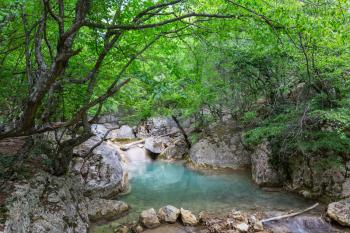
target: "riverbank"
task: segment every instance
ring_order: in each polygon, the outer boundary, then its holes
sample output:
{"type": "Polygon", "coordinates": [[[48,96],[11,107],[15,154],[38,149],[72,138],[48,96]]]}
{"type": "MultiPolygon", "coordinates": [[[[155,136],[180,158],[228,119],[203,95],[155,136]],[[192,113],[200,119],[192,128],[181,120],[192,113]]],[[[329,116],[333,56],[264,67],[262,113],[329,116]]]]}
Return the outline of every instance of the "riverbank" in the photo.
{"type": "MultiPolygon", "coordinates": [[[[251,181],[249,170],[236,170],[219,168],[213,169],[196,170],[188,169],[184,161],[169,161],[165,160],[154,161],[148,157],[143,148],[137,146],[124,153],[128,169],[132,191],[127,195],[120,197],[121,200],[129,204],[131,208],[127,216],[108,223],[93,225],[90,232],[95,233],[124,232],[123,229],[135,229],[138,225],[148,232],[180,232],[184,231],[191,232],[224,232],[235,229],[234,225],[229,226],[225,224],[232,218],[231,213],[237,211],[245,217],[244,223],[254,226],[251,219],[257,221],[268,218],[302,211],[315,203],[297,195],[286,192],[273,190],[274,192],[262,190],[251,181]],[[184,226],[160,225],[156,229],[148,230],[142,223],[138,223],[141,213],[145,210],[154,209],[157,214],[153,217],[158,218],[160,209],[168,204],[188,209],[197,216],[199,223],[197,227],[188,229],[184,226]],[[203,212],[211,219],[203,222],[203,212]],[[219,230],[213,231],[213,229],[221,226],[219,230]],[[214,223],[220,223],[216,227],[214,223]]],[[[265,225],[269,229],[288,229],[292,232],[300,232],[292,229],[306,230],[311,227],[313,231],[305,232],[330,232],[329,229],[335,229],[323,217],[326,208],[325,204],[319,206],[306,214],[280,222],[265,225]]],[[[178,224],[182,223],[179,217],[178,224]]],[[[271,232],[282,232],[277,230],[271,232]]]]}
{"type": "Polygon", "coordinates": [[[196,215],[187,210],[180,210],[173,206],[168,205],[161,208],[157,211],[152,208],[141,212],[139,220],[132,223],[116,224],[108,228],[92,231],[101,233],[109,232],[126,233],[128,232],[165,233],[240,233],[244,232],[275,233],[292,232],[293,233],[305,232],[316,233],[343,233],[350,232],[349,229],[336,225],[332,225],[323,218],[321,212],[322,206],[316,204],[302,211],[290,213],[276,212],[262,212],[248,213],[236,210],[232,210],[221,217],[207,212],[203,211],[196,215]],[[184,217],[182,211],[186,211],[184,217]]]}
{"type": "MultiPolygon", "coordinates": [[[[216,157],[222,149],[225,155],[230,155],[232,163],[236,161],[235,155],[242,156],[238,153],[231,153],[236,144],[225,147],[225,141],[229,135],[223,134],[226,139],[217,144],[218,140],[207,140],[211,143],[197,155],[210,157],[204,159],[215,164],[195,163],[191,158],[191,153],[197,153],[199,146],[187,152],[189,156],[183,154],[186,145],[180,143],[182,135],[172,127],[159,126],[160,132],[155,128],[142,136],[139,130],[137,134],[131,127],[125,126],[118,130],[112,131],[112,135],[106,140],[104,136],[108,129],[102,125],[96,125],[94,136],[74,150],[75,156],[69,169],[69,173],[61,177],[56,177],[45,172],[33,173],[32,177],[13,183],[13,190],[7,194],[7,212],[4,216],[6,222],[3,228],[6,233],[19,232],[24,229],[30,229],[34,232],[39,229],[47,229],[44,231],[61,233],[66,229],[76,232],[108,233],[134,231],[138,225],[146,232],[180,230],[176,225],[163,225],[161,219],[159,228],[150,230],[139,220],[142,212],[153,208],[157,219],[159,210],[166,205],[171,205],[188,210],[198,219],[198,224],[189,230],[184,226],[189,232],[229,232],[237,229],[239,224],[248,225],[248,232],[255,228],[251,218],[256,222],[264,219],[302,211],[313,205],[316,201],[285,191],[279,187],[260,187],[251,176],[254,171],[244,166],[240,168],[214,163],[221,159],[216,157]],[[237,221],[231,215],[238,210],[245,220],[237,221]],[[208,219],[204,221],[199,213],[207,213],[208,219]],[[218,151],[210,153],[218,145],[218,151]],[[30,200],[30,205],[25,204],[30,200]],[[48,210],[51,214],[47,215],[48,210]]],[[[331,220],[326,216],[326,205],[320,205],[306,214],[265,224],[263,229],[274,232],[348,232],[348,228],[342,228],[331,224],[331,220]]],[[[347,224],[347,212],[342,211],[348,206],[345,202],[343,205],[333,204],[328,210],[328,215],[337,222],[347,224]]],[[[178,217],[175,224],[182,224],[182,220],[178,217]]],[[[233,143],[240,143],[238,139],[233,143]]]]}

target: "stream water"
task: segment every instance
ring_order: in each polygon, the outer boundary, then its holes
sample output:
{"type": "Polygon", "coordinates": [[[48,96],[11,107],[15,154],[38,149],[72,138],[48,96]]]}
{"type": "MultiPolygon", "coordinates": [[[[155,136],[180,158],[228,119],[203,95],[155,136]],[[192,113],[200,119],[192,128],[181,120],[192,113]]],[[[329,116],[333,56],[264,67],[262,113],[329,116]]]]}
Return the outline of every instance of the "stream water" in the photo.
{"type": "Polygon", "coordinates": [[[204,172],[193,171],[185,167],[183,163],[159,161],[152,161],[144,152],[142,148],[135,148],[128,151],[127,155],[131,192],[119,199],[130,205],[132,209],[128,215],[114,222],[94,227],[93,232],[107,232],[111,225],[126,222],[137,221],[140,211],[152,208],[157,209],[167,204],[188,209],[198,214],[199,211],[205,210],[219,215],[226,214],[233,209],[248,211],[265,210],[296,210],[303,209],[311,205],[312,203],[297,195],[285,192],[269,192],[261,190],[252,183],[249,172],[216,171],[204,172]]]}

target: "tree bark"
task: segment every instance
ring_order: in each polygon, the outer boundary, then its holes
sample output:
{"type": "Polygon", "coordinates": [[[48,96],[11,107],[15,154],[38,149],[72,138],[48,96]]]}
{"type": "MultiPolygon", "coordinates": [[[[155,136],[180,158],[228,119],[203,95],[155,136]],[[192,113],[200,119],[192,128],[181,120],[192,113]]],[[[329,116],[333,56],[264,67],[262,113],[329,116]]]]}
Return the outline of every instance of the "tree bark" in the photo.
{"type": "Polygon", "coordinates": [[[183,127],[181,125],[179,121],[176,117],[177,116],[172,115],[172,118],[175,122],[180,131],[183,136],[185,141],[188,148],[189,149],[190,149],[192,145],[191,144],[191,143],[188,138],[188,136],[185,131],[183,127]]]}
{"type": "Polygon", "coordinates": [[[73,150],[75,146],[79,145],[87,140],[92,136],[92,132],[87,132],[82,135],[77,137],[77,138],[70,139],[64,142],[58,146],[58,149],[53,158],[52,158],[54,174],[58,176],[63,175],[68,171],[69,165],[73,157],[73,150]]]}

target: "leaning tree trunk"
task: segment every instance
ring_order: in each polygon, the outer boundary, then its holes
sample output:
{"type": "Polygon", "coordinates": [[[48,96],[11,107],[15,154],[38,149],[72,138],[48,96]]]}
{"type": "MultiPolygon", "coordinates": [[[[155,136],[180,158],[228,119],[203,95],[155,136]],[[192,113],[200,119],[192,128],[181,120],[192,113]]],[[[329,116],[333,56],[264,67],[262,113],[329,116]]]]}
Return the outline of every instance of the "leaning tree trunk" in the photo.
{"type": "Polygon", "coordinates": [[[58,152],[55,155],[52,162],[53,174],[57,176],[60,176],[66,174],[68,170],[69,166],[73,156],[73,148],[69,148],[59,148],[58,152]]]}
{"type": "Polygon", "coordinates": [[[187,146],[190,150],[191,147],[191,143],[188,138],[188,136],[183,128],[180,123],[178,119],[173,115],[172,114],[172,118],[175,122],[180,131],[183,136],[187,146]]]}
{"type": "Polygon", "coordinates": [[[68,170],[71,160],[72,162],[73,155],[73,151],[74,147],[79,145],[81,144],[90,138],[93,134],[90,132],[86,132],[80,136],[65,141],[58,146],[57,152],[53,156],[52,160],[53,164],[53,174],[57,176],[60,176],[65,174],[68,170]]]}
{"type": "Polygon", "coordinates": [[[15,163],[13,166],[15,170],[20,170],[24,161],[27,159],[34,145],[34,140],[32,136],[28,136],[25,140],[25,142],[24,144],[18,152],[16,153],[15,158],[15,163]]]}

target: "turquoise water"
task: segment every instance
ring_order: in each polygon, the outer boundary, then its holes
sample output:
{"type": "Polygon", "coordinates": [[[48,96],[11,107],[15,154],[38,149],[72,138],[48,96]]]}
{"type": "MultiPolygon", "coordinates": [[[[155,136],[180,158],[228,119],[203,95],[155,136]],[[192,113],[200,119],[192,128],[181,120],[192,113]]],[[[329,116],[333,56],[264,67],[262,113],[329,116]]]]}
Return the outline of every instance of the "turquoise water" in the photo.
{"type": "Polygon", "coordinates": [[[120,198],[131,206],[131,210],[129,215],[117,221],[120,222],[129,222],[137,220],[139,213],[143,210],[151,208],[159,209],[161,207],[169,204],[178,208],[182,207],[190,210],[196,213],[205,210],[218,214],[226,214],[233,209],[248,211],[265,210],[295,210],[307,208],[311,203],[299,196],[290,193],[282,192],[268,192],[260,189],[252,183],[249,172],[236,172],[220,171],[200,172],[191,170],[187,168],[181,163],[158,161],[153,161],[144,154],[143,150],[138,147],[129,151],[127,155],[129,173],[131,189],[130,193],[120,198]]]}
{"type": "Polygon", "coordinates": [[[204,210],[216,213],[220,213],[227,212],[234,208],[241,210],[281,210],[298,209],[306,207],[311,204],[301,197],[290,193],[280,192],[268,192],[260,189],[252,183],[249,172],[236,172],[220,171],[200,172],[191,170],[187,168],[181,163],[158,161],[153,161],[147,158],[142,149],[136,148],[128,152],[127,156],[131,188],[131,192],[120,199],[131,205],[132,209],[130,218],[132,218],[143,210],[154,207],[156,209],[168,204],[198,212],[204,210]]]}

